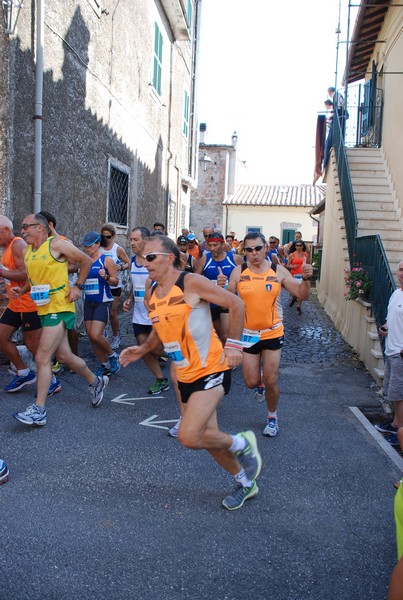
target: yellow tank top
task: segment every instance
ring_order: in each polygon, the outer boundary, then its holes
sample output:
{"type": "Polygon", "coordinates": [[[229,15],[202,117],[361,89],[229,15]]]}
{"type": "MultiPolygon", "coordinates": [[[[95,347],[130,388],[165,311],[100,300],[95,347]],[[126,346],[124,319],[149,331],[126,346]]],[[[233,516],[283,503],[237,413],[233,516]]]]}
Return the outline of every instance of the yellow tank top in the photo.
{"type": "Polygon", "coordinates": [[[216,372],[221,372],[229,368],[225,359],[222,363],[223,353],[223,347],[214,330],[211,319],[209,302],[201,301],[196,307],[192,307],[185,302],[183,280],[188,273],[184,272],[179,275],[178,279],[169,292],[164,298],[158,298],[153,289],[149,302],[149,316],[153,326],[156,330],[167,354],[174,362],[177,368],[178,380],[185,383],[190,383],[200,378],[216,372]]]}
{"type": "Polygon", "coordinates": [[[31,286],[38,285],[49,285],[50,302],[42,306],[36,306],[38,315],[42,315],[60,312],[75,312],[75,304],[66,298],[66,294],[70,288],[68,277],[68,264],[66,260],[60,261],[53,257],[50,248],[50,244],[53,237],[49,237],[36,251],[29,245],[25,257],[25,262],[29,279],[31,286]]]}
{"type": "MultiPolygon", "coordinates": [[[[280,337],[284,335],[283,318],[283,313],[280,299],[281,283],[278,282],[276,273],[271,266],[266,272],[257,274],[247,267],[242,269],[240,279],[237,288],[238,293],[244,302],[245,308],[244,336],[246,330],[258,332],[260,340],[270,339],[280,337]]],[[[257,337],[251,333],[249,337],[257,337]]]]}

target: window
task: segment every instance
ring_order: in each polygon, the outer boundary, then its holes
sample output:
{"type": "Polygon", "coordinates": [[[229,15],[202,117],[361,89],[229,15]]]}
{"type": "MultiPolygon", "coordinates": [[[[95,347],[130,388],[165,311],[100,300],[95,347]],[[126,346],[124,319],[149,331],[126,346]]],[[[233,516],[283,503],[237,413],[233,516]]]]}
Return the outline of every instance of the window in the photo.
{"type": "Polygon", "coordinates": [[[110,163],[109,168],[109,183],[108,206],[108,221],[123,226],[128,226],[128,203],[129,181],[129,169],[123,165],[120,167],[110,163]]]}
{"type": "Polygon", "coordinates": [[[183,120],[183,126],[182,133],[187,137],[188,137],[189,129],[189,95],[187,91],[185,89],[184,94],[184,99],[183,120]]]}
{"type": "Polygon", "coordinates": [[[294,241],[294,236],[296,229],[283,229],[282,232],[282,245],[286,244],[290,242],[294,241]]]}
{"type": "Polygon", "coordinates": [[[163,40],[162,35],[157,23],[155,23],[154,30],[154,50],[153,73],[153,78],[152,82],[153,86],[157,93],[161,96],[162,67],[162,58],[163,40]]]}
{"type": "Polygon", "coordinates": [[[261,233],[262,231],[262,227],[258,226],[247,226],[246,229],[246,233],[261,233]]]}

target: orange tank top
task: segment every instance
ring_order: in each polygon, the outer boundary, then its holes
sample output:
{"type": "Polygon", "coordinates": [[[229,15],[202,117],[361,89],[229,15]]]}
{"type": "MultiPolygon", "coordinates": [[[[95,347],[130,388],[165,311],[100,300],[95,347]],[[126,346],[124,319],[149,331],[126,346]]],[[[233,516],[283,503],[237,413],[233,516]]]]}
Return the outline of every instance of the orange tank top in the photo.
{"type": "MultiPolygon", "coordinates": [[[[26,293],[14,300],[10,295],[10,290],[14,287],[22,286],[24,282],[19,282],[8,279],[4,277],[8,298],[9,298],[8,307],[12,311],[21,313],[30,312],[36,312],[36,306],[30,296],[29,292],[26,293]]],[[[17,268],[15,262],[12,250],[13,245],[16,240],[21,240],[22,238],[18,237],[14,237],[2,256],[2,267],[4,271],[10,270],[14,270],[17,268]]]]}
{"type": "Polygon", "coordinates": [[[293,276],[298,275],[302,275],[302,266],[305,258],[306,261],[306,252],[303,252],[303,256],[302,257],[298,257],[296,253],[293,254],[292,263],[291,261],[292,270],[291,272],[293,276]]]}
{"type": "Polygon", "coordinates": [[[225,359],[222,363],[223,347],[212,325],[209,303],[201,300],[194,308],[187,304],[184,295],[184,278],[190,273],[182,272],[168,294],[162,298],[157,298],[155,285],[149,301],[149,317],[162,343],[167,354],[173,361],[177,367],[178,381],[186,383],[190,383],[200,378],[216,372],[221,372],[229,368],[225,359]]]}
{"type": "Polygon", "coordinates": [[[280,297],[281,285],[278,281],[276,272],[273,268],[273,264],[263,273],[258,274],[251,271],[246,264],[242,266],[240,279],[237,288],[238,294],[244,302],[245,306],[245,318],[243,336],[243,342],[247,348],[249,343],[252,345],[260,340],[270,339],[280,337],[284,335],[283,319],[283,314],[280,297]]]}

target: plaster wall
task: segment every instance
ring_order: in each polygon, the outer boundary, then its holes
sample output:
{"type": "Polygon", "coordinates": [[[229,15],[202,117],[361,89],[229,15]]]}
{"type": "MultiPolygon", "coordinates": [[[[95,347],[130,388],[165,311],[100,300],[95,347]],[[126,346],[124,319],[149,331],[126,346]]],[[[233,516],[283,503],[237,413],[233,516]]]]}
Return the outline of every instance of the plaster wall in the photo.
{"type": "Polygon", "coordinates": [[[403,209],[403,171],[401,167],[401,158],[403,154],[403,80],[402,76],[403,68],[403,12],[401,8],[390,8],[378,38],[386,42],[376,45],[371,61],[375,60],[379,74],[377,87],[382,87],[384,103],[383,111],[382,144],[386,160],[388,164],[396,192],[399,207],[403,209]]]}
{"type": "Polygon", "coordinates": [[[317,223],[308,215],[311,208],[271,207],[245,206],[223,206],[224,215],[226,224],[226,233],[230,231],[235,231],[239,240],[247,234],[247,227],[262,227],[262,231],[267,240],[270,235],[275,235],[281,239],[282,226],[286,230],[288,225],[295,226],[297,230],[301,231],[304,241],[311,241],[316,239],[317,231],[317,223]]]}
{"type": "MultiPolygon", "coordinates": [[[[188,142],[182,132],[184,90],[191,91],[191,47],[189,42],[173,41],[170,27],[158,1],[115,2],[108,7],[108,14],[97,15],[87,0],[57,0],[45,3],[43,158],[43,188],[42,207],[54,213],[61,225],[60,230],[77,242],[86,230],[99,228],[107,217],[109,160],[113,159],[128,168],[130,175],[128,227],[120,229],[123,236],[136,224],[149,226],[156,220],[166,221],[169,198],[176,202],[175,215],[180,214],[181,198],[188,205],[188,191],[181,186],[181,175],[188,175],[188,142]],[[163,36],[162,93],[158,96],[151,84],[153,70],[154,24],[156,20],[163,36]]],[[[19,18],[16,35],[10,39],[3,35],[1,43],[10,56],[8,80],[5,71],[8,63],[1,61],[0,98],[6,109],[0,120],[0,173],[2,181],[7,161],[12,157],[9,172],[0,186],[0,198],[6,211],[18,224],[33,207],[34,130],[33,122],[35,78],[35,35],[36,5],[34,1],[24,5],[19,18]]]]}

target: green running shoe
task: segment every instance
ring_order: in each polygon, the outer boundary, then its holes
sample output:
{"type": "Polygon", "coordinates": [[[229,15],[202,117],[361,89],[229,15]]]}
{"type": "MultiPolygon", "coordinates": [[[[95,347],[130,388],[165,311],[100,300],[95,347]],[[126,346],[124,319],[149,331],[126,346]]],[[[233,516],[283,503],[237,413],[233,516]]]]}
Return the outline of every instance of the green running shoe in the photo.
{"type": "Polygon", "coordinates": [[[226,509],[231,510],[235,510],[241,508],[246,500],[252,498],[258,494],[258,487],[255,480],[250,487],[244,487],[239,484],[235,490],[223,500],[222,504],[226,509]]]}
{"type": "Polygon", "coordinates": [[[257,478],[260,472],[262,464],[262,460],[258,449],[255,435],[251,430],[238,434],[244,437],[246,441],[246,445],[244,449],[235,453],[235,455],[238,461],[244,469],[247,477],[251,481],[257,478]]]}

